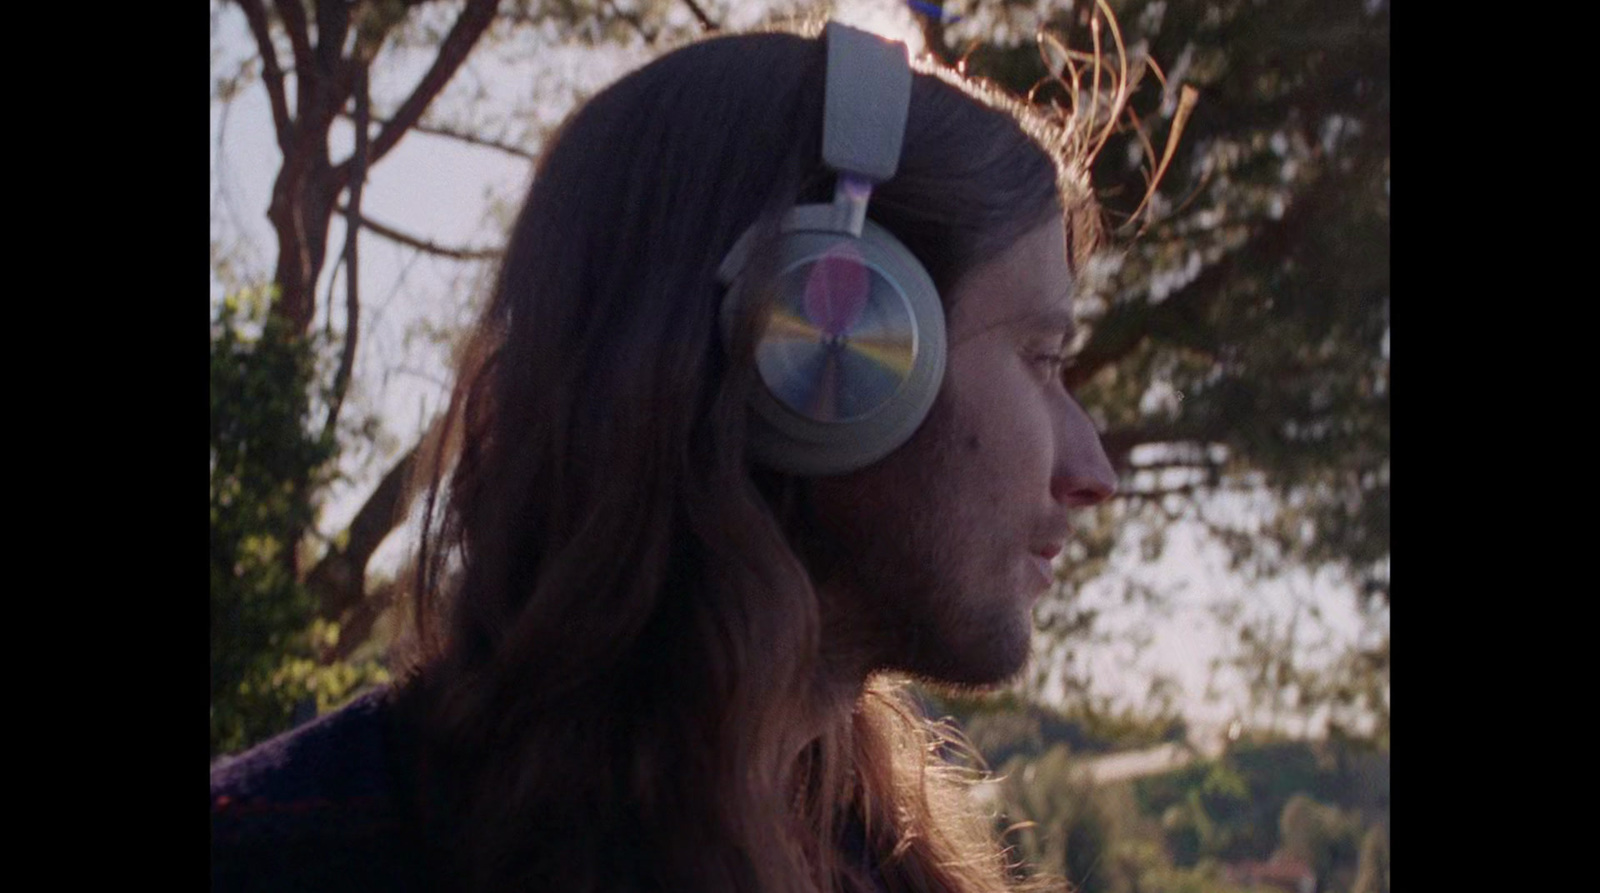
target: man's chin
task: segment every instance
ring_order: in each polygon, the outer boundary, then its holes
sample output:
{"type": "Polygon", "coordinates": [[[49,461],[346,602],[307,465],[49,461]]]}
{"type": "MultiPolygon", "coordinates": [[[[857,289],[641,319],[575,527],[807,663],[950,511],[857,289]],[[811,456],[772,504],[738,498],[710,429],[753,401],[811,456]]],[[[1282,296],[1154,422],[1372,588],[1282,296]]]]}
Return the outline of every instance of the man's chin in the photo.
{"type": "Polygon", "coordinates": [[[951,649],[940,655],[929,655],[916,666],[900,668],[923,683],[958,691],[980,691],[1004,686],[1017,680],[1028,667],[1031,641],[1025,636],[1019,643],[1005,643],[1003,648],[998,643],[983,651],[951,649]]]}

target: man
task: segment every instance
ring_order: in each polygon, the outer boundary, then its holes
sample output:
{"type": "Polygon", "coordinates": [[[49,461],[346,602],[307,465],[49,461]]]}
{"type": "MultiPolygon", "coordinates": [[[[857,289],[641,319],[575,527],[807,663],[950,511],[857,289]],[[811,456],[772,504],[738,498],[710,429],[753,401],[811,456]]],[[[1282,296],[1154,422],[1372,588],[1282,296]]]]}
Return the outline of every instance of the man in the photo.
{"type": "Polygon", "coordinates": [[[490,300],[468,346],[435,463],[416,581],[418,643],[406,681],[212,770],[214,887],[219,889],[706,890],[972,890],[1005,888],[1009,872],[989,830],[931,748],[938,740],[893,682],[901,674],[963,686],[1001,683],[1026,663],[1032,601],[1048,587],[1074,511],[1108,498],[1115,480],[1091,422],[1061,384],[1075,277],[1097,241],[1097,216],[1070,130],[942,70],[910,70],[902,47],[832,25],[820,39],[778,33],[716,38],[683,48],[624,78],[573,114],[542,157],[490,300]]]}

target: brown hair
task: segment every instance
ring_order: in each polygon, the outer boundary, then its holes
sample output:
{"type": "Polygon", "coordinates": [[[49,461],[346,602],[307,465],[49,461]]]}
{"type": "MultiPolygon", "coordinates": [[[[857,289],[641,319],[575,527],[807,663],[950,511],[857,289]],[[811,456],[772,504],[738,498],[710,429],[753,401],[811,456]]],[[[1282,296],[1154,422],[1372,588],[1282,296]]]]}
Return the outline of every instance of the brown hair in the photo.
{"type": "MultiPolygon", "coordinates": [[[[710,38],[659,58],[596,96],[567,120],[542,156],[495,287],[469,343],[436,461],[415,585],[428,778],[438,791],[451,875],[470,889],[989,889],[1004,886],[1006,866],[983,817],[970,814],[952,769],[931,750],[946,743],[889,679],[873,678],[859,697],[830,702],[820,686],[824,644],[813,575],[795,542],[803,482],[751,469],[744,447],[748,390],[753,386],[749,327],[725,351],[717,324],[721,292],[714,271],[741,231],[800,202],[827,197],[833,176],[819,162],[825,60],[821,41],[776,33],[710,38]]],[[[1062,211],[1062,196],[1088,195],[1019,122],[1016,111],[945,71],[916,76],[899,173],[874,192],[869,214],[917,254],[944,295],[965,273],[1062,211]]],[[[1067,207],[1070,233],[1097,213],[1077,197],[1067,207]]]]}

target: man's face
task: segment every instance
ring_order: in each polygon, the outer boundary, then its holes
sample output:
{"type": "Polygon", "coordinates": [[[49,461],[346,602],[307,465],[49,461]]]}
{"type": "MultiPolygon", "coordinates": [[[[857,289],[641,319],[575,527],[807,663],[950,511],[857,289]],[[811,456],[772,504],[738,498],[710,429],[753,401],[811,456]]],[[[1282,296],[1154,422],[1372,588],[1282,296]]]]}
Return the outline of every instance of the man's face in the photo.
{"type": "Polygon", "coordinates": [[[818,520],[840,553],[836,573],[823,584],[830,650],[862,656],[871,667],[897,669],[955,684],[990,685],[1014,676],[1025,665],[1030,645],[1032,604],[1052,583],[1051,561],[1069,535],[1069,512],[1103,501],[1114,491],[1115,477],[1092,423],[1061,382],[1060,359],[1071,333],[1070,278],[1059,219],[1031,231],[1003,254],[966,276],[956,287],[948,323],[949,347],[944,385],[929,418],[904,446],[869,468],[843,476],[818,479],[814,491],[818,520]]]}

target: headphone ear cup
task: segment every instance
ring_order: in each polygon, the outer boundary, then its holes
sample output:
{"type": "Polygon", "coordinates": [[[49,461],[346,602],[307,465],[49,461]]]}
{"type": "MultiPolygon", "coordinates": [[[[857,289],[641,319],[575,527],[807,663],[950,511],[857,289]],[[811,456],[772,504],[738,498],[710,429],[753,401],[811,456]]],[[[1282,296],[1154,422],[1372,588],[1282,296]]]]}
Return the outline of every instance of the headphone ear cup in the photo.
{"type": "MultiPolygon", "coordinates": [[[[754,459],[777,470],[808,476],[842,474],[872,464],[906,442],[928,415],[943,379],[946,349],[944,310],[930,277],[907,248],[880,226],[866,220],[860,237],[806,224],[832,212],[828,205],[796,208],[785,221],[777,252],[770,305],[754,350],[760,385],[752,393],[750,443],[754,459]]],[[[721,320],[727,335],[742,308],[757,298],[754,284],[730,269],[732,283],[721,320]]],[[[743,238],[724,266],[742,267],[750,239],[743,238]]]]}

